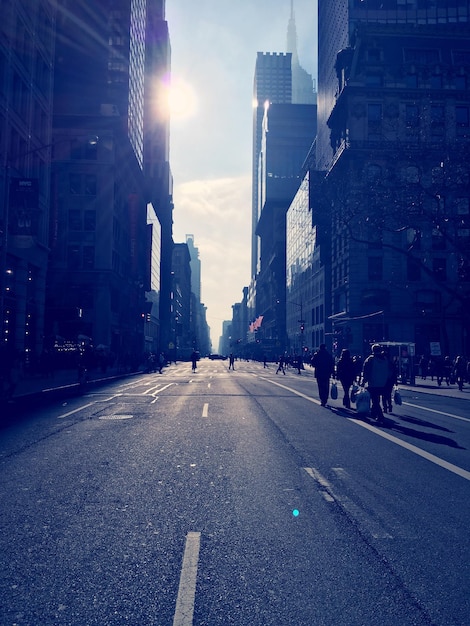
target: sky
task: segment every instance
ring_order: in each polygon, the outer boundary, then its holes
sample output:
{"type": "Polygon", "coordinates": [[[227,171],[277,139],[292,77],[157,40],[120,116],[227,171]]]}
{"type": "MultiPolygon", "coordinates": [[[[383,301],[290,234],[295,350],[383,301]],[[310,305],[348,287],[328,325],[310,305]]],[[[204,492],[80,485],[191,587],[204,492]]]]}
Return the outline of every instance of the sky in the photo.
{"type": "MultiPolygon", "coordinates": [[[[166,17],[169,28],[172,54],[171,69],[172,92],[170,138],[170,162],[174,183],[173,237],[176,243],[185,242],[187,233],[193,235],[201,263],[201,300],[207,308],[207,320],[210,327],[213,351],[217,351],[223,321],[232,319],[232,305],[242,301],[243,287],[249,285],[251,268],[251,197],[253,81],[257,52],[285,52],[292,0],[166,0],[166,17]]],[[[317,53],[316,34],[316,0],[294,0],[300,65],[316,78],[317,53]]]]}

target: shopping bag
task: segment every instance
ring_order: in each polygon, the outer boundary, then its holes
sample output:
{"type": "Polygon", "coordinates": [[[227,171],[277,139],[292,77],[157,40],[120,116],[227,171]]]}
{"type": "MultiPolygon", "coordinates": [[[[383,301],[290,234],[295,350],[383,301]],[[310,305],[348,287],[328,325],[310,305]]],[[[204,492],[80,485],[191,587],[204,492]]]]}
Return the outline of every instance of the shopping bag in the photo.
{"type": "Polygon", "coordinates": [[[365,388],[361,388],[356,395],[356,407],[357,413],[362,414],[368,414],[370,410],[370,406],[371,402],[370,398],[370,394],[365,388]]]}
{"type": "Polygon", "coordinates": [[[330,393],[331,399],[335,400],[338,398],[338,394],[337,383],[332,381],[330,393]]]}
{"type": "Polygon", "coordinates": [[[359,388],[358,384],[354,382],[350,393],[350,399],[351,403],[355,403],[356,401],[356,397],[359,390],[359,388]]]}
{"type": "Polygon", "coordinates": [[[402,405],[402,401],[401,394],[398,388],[399,387],[395,387],[394,394],[394,403],[399,406],[402,405]]]}

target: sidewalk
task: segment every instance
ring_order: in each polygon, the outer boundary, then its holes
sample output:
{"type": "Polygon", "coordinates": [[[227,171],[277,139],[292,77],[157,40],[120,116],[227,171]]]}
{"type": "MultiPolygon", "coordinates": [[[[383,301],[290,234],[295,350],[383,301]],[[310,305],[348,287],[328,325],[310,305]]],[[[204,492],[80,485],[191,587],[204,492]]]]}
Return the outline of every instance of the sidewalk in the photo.
{"type": "Polygon", "coordinates": [[[0,401],[0,418],[7,417],[14,417],[33,403],[39,404],[45,401],[64,398],[78,395],[88,388],[95,387],[110,381],[131,376],[142,373],[144,370],[130,371],[121,366],[107,368],[104,372],[99,368],[94,368],[88,372],[86,386],[81,385],[78,379],[78,373],[76,369],[57,370],[52,375],[34,374],[36,375],[27,374],[20,377],[14,390],[12,397],[9,401],[0,401]]]}

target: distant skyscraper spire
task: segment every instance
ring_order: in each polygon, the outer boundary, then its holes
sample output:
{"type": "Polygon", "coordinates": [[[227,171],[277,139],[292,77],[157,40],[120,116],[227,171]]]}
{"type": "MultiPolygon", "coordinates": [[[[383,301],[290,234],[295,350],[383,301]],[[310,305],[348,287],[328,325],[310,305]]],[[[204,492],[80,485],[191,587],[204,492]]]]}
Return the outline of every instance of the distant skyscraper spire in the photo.
{"type": "Polygon", "coordinates": [[[299,63],[298,57],[297,42],[297,35],[295,19],[294,6],[294,0],[291,0],[291,13],[288,25],[287,36],[287,52],[292,53],[292,57],[293,65],[299,63]]]}
{"type": "Polygon", "coordinates": [[[287,32],[287,52],[292,54],[292,103],[299,104],[316,104],[316,95],[314,91],[313,80],[312,76],[305,70],[300,65],[297,46],[297,36],[294,7],[294,0],[291,0],[291,12],[287,32]]]}

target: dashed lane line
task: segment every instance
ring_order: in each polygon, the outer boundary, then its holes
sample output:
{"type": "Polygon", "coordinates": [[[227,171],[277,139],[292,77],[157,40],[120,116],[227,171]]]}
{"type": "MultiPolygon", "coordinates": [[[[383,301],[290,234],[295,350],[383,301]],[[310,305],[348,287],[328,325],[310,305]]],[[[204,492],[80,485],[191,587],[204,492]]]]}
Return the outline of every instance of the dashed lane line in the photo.
{"type": "Polygon", "coordinates": [[[204,403],[203,407],[202,416],[204,418],[208,417],[208,407],[209,407],[208,403],[204,403]]]}
{"type": "Polygon", "coordinates": [[[173,626],[192,626],[194,610],[197,574],[200,546],[201,532],[189,532],[186,537],[185,547],[181,571],[175,612],[173,622],[173,626]]]}

